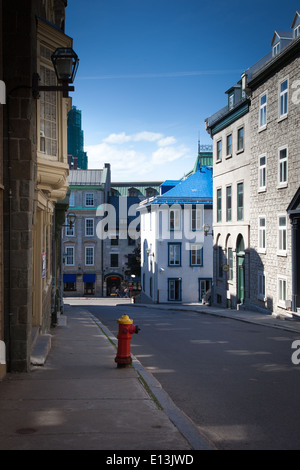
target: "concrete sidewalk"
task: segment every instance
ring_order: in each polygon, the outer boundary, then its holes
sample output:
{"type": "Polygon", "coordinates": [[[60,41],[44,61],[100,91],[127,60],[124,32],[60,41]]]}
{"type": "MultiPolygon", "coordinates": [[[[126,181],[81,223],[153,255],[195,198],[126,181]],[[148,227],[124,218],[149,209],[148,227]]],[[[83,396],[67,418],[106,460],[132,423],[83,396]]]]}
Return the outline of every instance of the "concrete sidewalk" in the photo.
{"type": "Polygon", "coordinates": [[[193,449],[211,449],[209,445],[198,433],[196,428],[174,405],[155,380],[141,366],[135,358],[133,367],[118,369],[114,361],[116,349],[109,339],[109,332],[104,329],[103,325],[83,308],[79,311],[67,305],[64,317],[68,320],[53,330],[51,350],[43,367],[34,367],[29,374],[8,374],[0,384],[0,450],[174,450],[189,451],[193,449]],[[157,390],[162,409],[146,390],[144,383],[147,383],[148,390],[157,390]]]}

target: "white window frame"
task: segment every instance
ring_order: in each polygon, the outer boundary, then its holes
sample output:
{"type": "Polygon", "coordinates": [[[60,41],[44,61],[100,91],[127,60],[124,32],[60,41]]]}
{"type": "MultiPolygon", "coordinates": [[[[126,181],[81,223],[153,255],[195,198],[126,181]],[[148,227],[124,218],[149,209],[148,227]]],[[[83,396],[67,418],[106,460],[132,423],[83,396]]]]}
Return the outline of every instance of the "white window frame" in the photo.
{"type": "Polygon", "coordinates": [[[266,216],[264,215],[260,215],[258,218],[258,252],[261,253],[266,253],[266,216]],[[264,225],[260,222],[264,221],[264,225]]]}
{"type": "Polygon", "coordinates": [[[93,237],[94,235],[94,219],[92,218],[85,218],[85,236],[88,237],[93,237]],[[88,223],[91,222],[92,222],[91,226],[88,227],[88,223]],[[91,233],[87,233],[90,231],[91,231],[91,233]]]}
{"type": "Polygon", "coordinates": [[[203,207],[199,205],[196,205],[196,207],[192,207],[191,212],[191,230],[194,231],[201,231],[203,228],[203,207]]]}
{"type": "Polygon", "coordinates": [[[286,187],[288,183],[288,146],[283,146],[278,149],[278,186],[279,188],[286,187]],[[281,157],[281,152],[285,150],[286,152],[286,156],[282,158],[281,157]],[[285,179],[281,181],[281,177],[285,172],[285,179]]]}
{"type": "Polygon", "coordinates": [[[85,266],[94,266],[94,246],[86,246],[85,249],[85,266]],[[88,256],[91,257],[91,255],[87,253],[88,251],[89,250],[93,250],[91,251],[92,255],[92,262],[87,262],[88,260],[88,256]]]}
{"type": "Polygon", "coordinates": [[[181,209],[171,207],[169,210],[169,230],[172,231],[176,231],[181,229],[181,209]],[[171,213],[174,212],[174,227],[171,227],[171,213]]]}
{"type": "Polygon", "coordinates": [[[66,226],[65,229],[65,236],[68,237],[74,237],[75,235],[75,227],[73,224],[72,229],[70,226],[66,226]]]}
{"type": "Polygon", "coordinates": [[[259,155],[258,160],[258,187],[259,191],[266,191],[267,181],[267,158],[266,154],[261,154],[263,155],[259,155]],[[261,161],[262,158],[265,158],[265,163],[262,164],[261,161]]]}
{"type": "Polygon", "coordinates": [[[298,25],[294,30],[294,39],[298,38],[300,35],[300,25],[298,25]]]}
{"type": "Polygon", "coordinates": [[[278,92],[279,98],[278,100],[279,104],[279,120],[285,119],[288,115],[289,101],[289,79],[287,76],[286,78],[280,81],[279,84],[279,88],[278,92]],[[287,82],[287,88],[282,91],[282,85],[287,82]]]}
{"type": "Polygon", "coordinates": [[[268,99],[268,95],[267,91],[266,91],[259,96],[259,130],[264,130],[267,126],[267,109],[268,99]],[[265,96],[266,98],[266,102],[262,104],[262,100],[265,96]]]}
{"type": "Polygon", "coordinates": [[[192,267],[203,266],[203,245],[199,244],[191,244],[190,249],[190,264],[192,267]],[[194,257],[194,262],[193,260],[194,257]]]}
{"type": "Polygon", "coordinates": [[[278,250],[277,254],[280,256],[286,256],[287,254],[287,218],[286,214],[279,214],[278,217],[278,250]],[[285,219],[285,225],[280,225],[280,223],[281,219],[285,219]]]}
{"type": "Polygon", "coordinates": [[[65,246],[65,254],[66,252],[65,261],[65,266],[74,266],[75,264],[75,250],[74,246],[65,246]],[[71,257],[73,262],[69,262],[69,260],[71,257]],[[71,251],[71,253],[68,253],[68,251],[71,251]]]}
{"type": "Polygon", "coordinates": [[[245,128],[246,127],[242,126],[237,129],[237,152],[242,152],[244,151],[245,143],[245,128]],[[240,137],[240,133],[242,132],[242,137],[240,137]],[[241,143],[243,144],[241,145],[243,146],[239,147],[241,143]]]}
{"type": "Polygon", "coordinates": [[[69,200],[69,205],[70,207],[74,207],[75,205],[75,194],[72,190],[70,193],[69,200]]]}
{"type": "Polygon", "coordinates": [[[258,284],[258,292],[257,290],[258,295],[257,296],[259,300],[261,300],[265,301],[266,299],[266,276],[264,271],[258,271],[258,276],[257,280],[258,284]]]}
{"type": "Polygon", "coordinates": [[[92,192],[88,192],[90,193],[85,193],[85,207],[94,207],[94,193],[92,192]],[[91,201],[92,203],[89,202],[91,201]]]}
{"type": "Polygon", "coordinates": [[[273,46],[273,57],[274,57],[279,54],[280,50],[280,42],[279,42],[273,46]]]}
{"type": "Polygon", "coordinates": [[[287,277],[282,275],[278,275],[277,277],[278,291],[278,306],[282,308],[286,309],[287,291],[287,277]]]}
{"type": "Polygon", "coordinates": [[[218,162],[222,161],[222,139],[219,139],[216,144],[216,161],[218,162]]]}
{"type": "Polygon", "coordinates": [[[232,157],[233,140],[233,136],[232,133],[231,133],[226,136],[226,156],[227,158],[232,157]]]}

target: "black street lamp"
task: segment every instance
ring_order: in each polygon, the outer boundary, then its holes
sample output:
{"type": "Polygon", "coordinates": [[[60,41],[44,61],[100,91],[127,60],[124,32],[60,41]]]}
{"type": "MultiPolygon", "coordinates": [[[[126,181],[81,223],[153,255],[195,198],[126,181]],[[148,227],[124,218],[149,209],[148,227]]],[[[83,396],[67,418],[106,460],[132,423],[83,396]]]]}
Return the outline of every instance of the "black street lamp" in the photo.
{"type": "Polygon", "coordinates": [[[79,59],[77,55],[72,48],[59,48],[52,54],[51,59],[54,67],[58,82],[63,84],[59,86],[39,86],[40,77],[38,73],[33,73],[32,86],[32,93],[34,98],[38,99],[40,96],[39,92],[44,91],[62,91],[64,99],[68,97],[68,92],[76,90],[73,86],[69,86],[70,83],[73,83],[78,67],[79,63],[79,59]]]}

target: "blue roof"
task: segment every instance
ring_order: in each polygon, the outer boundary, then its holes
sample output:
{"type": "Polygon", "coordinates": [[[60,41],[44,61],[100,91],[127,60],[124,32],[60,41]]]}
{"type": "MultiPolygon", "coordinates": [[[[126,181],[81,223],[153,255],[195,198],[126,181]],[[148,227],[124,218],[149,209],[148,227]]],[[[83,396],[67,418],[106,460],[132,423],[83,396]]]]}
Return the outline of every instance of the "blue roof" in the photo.
{"type": "Polygon", "coordinates": [[[203,203],[206,199],[207,202],[212,202],[213,193],[213,189],[212,166],[201,166],[199,170],[184,180],[179,182],[179,183],[160,197],[156,197],[152,203],[159,204],[166,202],[175,202],[173,201],[180,202],[177,200],[182,200],[182,202],[187,203],[187,199],[193,199],[190,201],[194,204],[196,199],[203,203]]]}

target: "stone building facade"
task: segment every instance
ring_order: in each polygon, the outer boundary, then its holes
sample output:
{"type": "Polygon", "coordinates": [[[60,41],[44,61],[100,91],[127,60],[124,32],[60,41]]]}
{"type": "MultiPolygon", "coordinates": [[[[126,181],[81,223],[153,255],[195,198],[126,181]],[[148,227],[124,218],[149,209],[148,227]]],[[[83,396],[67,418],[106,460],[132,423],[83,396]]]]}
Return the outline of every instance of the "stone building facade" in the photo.
{"type": "Polygon", "coordinates": [[[4,119],[4,289],[4,338],[8,366],[11,371],[29,371],[33,341],[41,334],[49,333],[51,326],[55,294],[55,265],[53,261],[53,255],[56,249],[55,242],[55,207],[57,202],[64,199],[68,190],[67,135],[67,114],[71,106],[71,98],[64,98],[61,92],[41,92],[39,98],[33,95],[33,74],[37,72],[41,79],[40,85],[57,86],[57,81],[50,55],[59,47],[72,47],[72,38],[66,35],[64,29],[66,0],[15,0],[11,2],[6,1],[2,3],[3,77],[7,91],[4,119]]]}
{"type": "Polygon", "coordinates": [[[74,227],[64,227],[63,238],[63,290],[64,296],[81,296],[90,295],[99,297],[103,296],[104,281],[103,276],[103,236],[100,224],[104,214],[99,208],[104,208],[108,201],[108,196],[110,188],[110,165],[106,163],[104,168],[100,170],[71,170],[68,178],[70,190],[69,201],[69,213],[74,213],[76,216],[74,227]]]}
{"type": "MultiPolygon", "coordinates": [[[[215,259],[214,271],[215,289],[215,302],[232,307],[243,305],[266,312],[272,312],[278,315],[296,314],[300,307],[300,265],[299,230],[300,212],[299,208],[300,156],[299,138],[300,82],[299,72],[300,58],[300,12],[296,11],[290,31],[284,33],[275,31],[272,41],[270,53],[244,72],[238,85],[240,89],[239,98],[236,103],[234,92],[229,98],[227,107],[206,120],[207,129],[214,140],[214,198],[215,203],[214,224],[214,237],[215,259]],[[237,186],[243,181],[243,200],[244,220],[239,222],[235,219],[228,220],[228,198],[227,187],[233,184],[237,186]],[[239,132],[240,126],[244,126],[244,138],[245,152],[231,156],[225,150],[225,161],[219,157],[218,143],[239,132]],[[228,254],[227,240],[233,232],[237,252],[228,254]],[[236,288],[235,293],[229,281],[236,278],[236,288]],[[248,102],[248,111],[241,117],[241,111],[248,102]],[[237,246],[238,241],[242,242],[239,254],[237,246]],[[244,285],[244,293],[240,290],[244,285]]],[[[239,202],[231,199],[230,203],[233,209],[239,210],[239,202]]]]}

